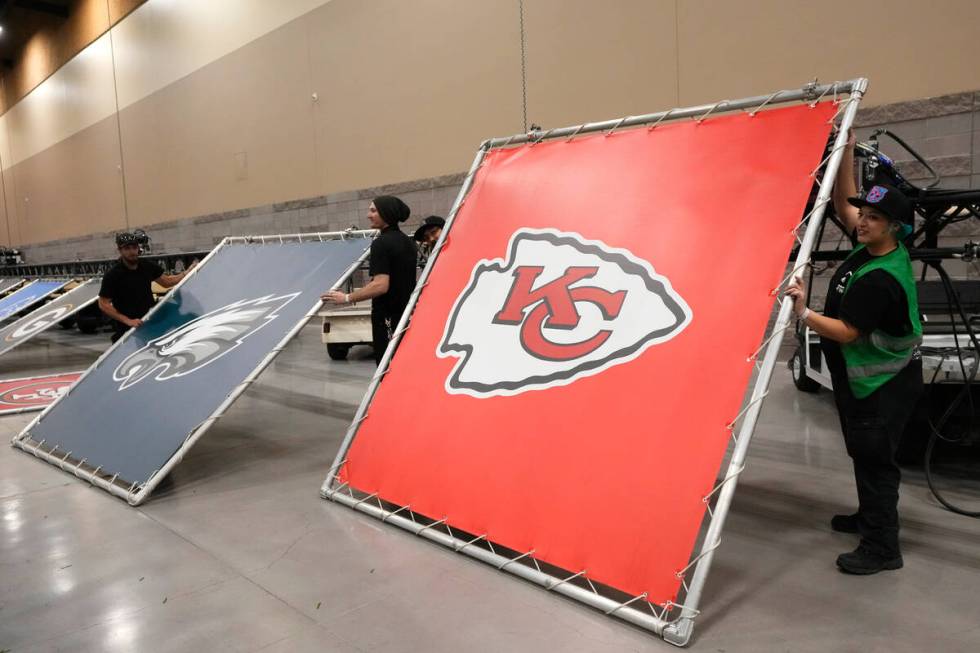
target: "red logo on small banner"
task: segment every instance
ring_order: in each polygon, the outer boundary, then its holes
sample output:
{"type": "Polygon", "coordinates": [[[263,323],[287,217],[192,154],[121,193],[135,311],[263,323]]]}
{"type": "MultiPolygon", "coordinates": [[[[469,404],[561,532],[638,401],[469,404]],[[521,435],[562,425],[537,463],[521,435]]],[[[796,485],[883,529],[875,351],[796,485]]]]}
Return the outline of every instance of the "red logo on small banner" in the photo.
{"type": "Polygon", "coordinates": [[[6,381],[0,380],[0,413],[27,407],[39,407],[48,405],[66,394],[73,383],[80,377],[81,373],[73,373],[64,375],[31,379],[17,379],[6,381]]]}
{"type": "Polygon", "coordinates": [[[469,282],[453,309],[437,354],[460,358],[446,382],[446,391],[480,397],[517,394],[529,390],[563,385],[633,359],[647,348],[673,338],[691,321],[691,310],[663,276],[656,274],[652,266],[624,249],[612,248],[577,234],[548,230],[520,229],[510,239],[507,259],[483,260],[475,266],[469,282]]]}

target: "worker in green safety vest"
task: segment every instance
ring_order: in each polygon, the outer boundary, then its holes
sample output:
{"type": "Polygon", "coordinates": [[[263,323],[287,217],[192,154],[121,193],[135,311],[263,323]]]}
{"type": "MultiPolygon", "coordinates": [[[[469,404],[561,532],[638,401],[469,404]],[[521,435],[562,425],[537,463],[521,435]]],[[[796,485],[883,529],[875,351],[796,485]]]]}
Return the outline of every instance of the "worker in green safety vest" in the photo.
{"type": "Polygon", "coordinates": [[[787,290],[799,319],[819,335],[832,382],[847,451],[853,462],[859,505],[854,513],[833,516],[831,526],[834,531],[861,535],[856,550],[837,556],[837,567],[845,573],[871,574],[904,566],[899,545],[898,493],[901,473],[893,457],[899,440],[922,392],[922,368],[918,348],[922,333],[913,267],[903,240],[913,231],[914,213],[909,200],[896,188],[883,184],[874,186],[858,198],[854,174],[854,137],[849,138],[834,189],[834,208],[856,246],[837,269],[828,288],[823,315],[805,306],[806,290],[801,280],[795,280],[787,290]]]}

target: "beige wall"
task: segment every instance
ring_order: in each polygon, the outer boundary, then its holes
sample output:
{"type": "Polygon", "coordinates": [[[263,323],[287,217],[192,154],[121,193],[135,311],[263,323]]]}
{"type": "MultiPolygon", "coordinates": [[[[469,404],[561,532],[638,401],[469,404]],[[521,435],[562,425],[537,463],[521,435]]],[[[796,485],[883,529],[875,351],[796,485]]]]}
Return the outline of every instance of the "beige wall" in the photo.
{"type": "Polygon", "coordinates": [[[114,96],[112,56],[109,36],[105,35],[95,41],[0,118],[0,128],[5,128],[9,136],[10,146],[9,159],[4,152],[3,167],[13,166],[64,141],[74,134],[113,115],[116,109],[114,96]]]}
{"type": "Polygon", "coordinates": [[[0,157],[3,163],[3,180],[12,244],[35,242],[98,230],[117,229],[125,225],[119,145],[114,99],[112,57],[108,35],[104,35],[91,44],[0,118],[0,157]]]}
{"type": "Polygon", "coordinates": [[[123,18],[145,0],[74,0],[69,9],[69,15],[65,20],[40,13],[33,13],[38,29],[25,45],[17,57],[12,68],[2,71],[3,86],[0,95],[0,110],[6,111],[100,36],[114,24],[123,18]]]}
{"type": "MultiPolygon", "coordinates": [[[[235,51],[250,45],[257,39],[322,5],[329,0],[191,0],[149,0],[112,30],[120,108],[125,108],[235,51]]],[[[304,63],[306,57],[289,62],[294,66],[304,63]]],[[[250,90],[261,93],[261,86],[250,86],[250,90]]],[[[247,85],[249,81],[247,75],[240,82],[247,85]]]]}
{"type": "Polygon", "coordinates": [[[296,64],[307,59],[306,28],[301,22],[293,22],[121,110],[120,117],[130,224],[141,225],[316,194],[312,103],[310,98],[308,66],[296,64]]]}
{"type": "MultiPolygon", "coordinates": [[[[481,140],[523,129],[519,3],[512,0],[148,0],[0,117],[0,146],[4,199],[0,220],[0,240],[18,245],[464,171],[481,140]]],[[[964,0],[937,0],[926,9],[910,0],[743,1],[681,0],[525,0],[528,121],[552,127],[795,87],[815,76],[827,81],[865,75],[872,79],[867,105],[980,88],[980,44],[970,33],[980,21],[980,3],[964,0]]]]}
{"type": "Polygon", "coordinates": [[[872,105],[914,99],[980,88],[980,41],[975,37],[980,20],[980,3],[975,0],[935,0],[925,3],[918,0],[739,0],[735,2],[711,0],[678,0],[678,31],[680,70],[680,104],[688,105],[728,98],[762,94],[778,88],[798,86],[801,80],[817,77],[825,82],[862,76],[872,80],[865,104],[872,105]]]}
{"type": "Polygon", "coordinates": [[[562,126],[653,111],[677,106],[676,9],[675,0],[650,0],[597,2],[592,0],[525,0],[525,29],[527,38],[528,120],[546,127],[562,126]]]}
{"type": "Polygon", "coordinates": [[[48,149],[20,163],[12,169],[12,174],[3,174],[9,199],[8,206],[14,218],[15,229],[22,243],[40,242],[87,232],[120,229],[125,226],[117,128],[115,118],[109,117],[71,136],[57,146],[48,149]]]}
{"type": "Polygon", "coordinates": [[[312,87],[320,96],[316,109],[316,144],[320,167],[318,179],[322,193],[438,175],[466,169],[479,143],[490,134],[511,132],[521,129],[519,31],[519,16],[516,3],[498,0],[459,3],[452,0],[376,0],[365,4],[350,0],[335,0],[309,16],[312,87]]]}

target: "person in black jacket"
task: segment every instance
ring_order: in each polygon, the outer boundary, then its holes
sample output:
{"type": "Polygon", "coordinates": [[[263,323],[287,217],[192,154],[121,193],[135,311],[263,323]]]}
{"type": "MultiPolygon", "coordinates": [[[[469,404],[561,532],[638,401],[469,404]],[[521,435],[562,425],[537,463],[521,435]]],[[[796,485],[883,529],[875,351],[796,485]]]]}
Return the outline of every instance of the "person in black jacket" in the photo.
{"type": "Polygon", "coordinates": [[[372,335],[376,365],[379,364],[391,338],[392,332],[401,318],[416,284],[416,269],[417,251],[413,240],[398,228],[398,224],[407,220],[411,209],[399,198],[392,196],[378,196],[369,206],[367,218],[371,227],[381,232],[371,245],[369,271],[371,278],[369,283],[351,293],[330,291],[320,296],[324,301],[339,304],[348,304],[367,299],[372,299],[372,335]]]}
{"type": "Polygon", "coordinates": [[[144,315],[155,304],[150,284],[154,281],[164,288],[169,288],[177,284],[197,264],[195,260],[183,273],[173,275],[164,274],[163,268],[153,262],[140,259],[140,246],[137,236],[128,232],[117,234],[115,240],[120,256],[118,261],[103,277],[99,293],[98,304],[103,313],[113,320],[114,333],[111,342],[116,342],[128,329],[140,326],[144,315]]]}
{"type": "Polygon", "coordinates": [[[913,267],[903,241],[912,231],[915,219],[912,204],[897,188],[884,184],[875,185],[865,194],[859,195],[854,175],[855,138],[850,134],[834,188],[835,211],[857,246],[837,269],[828,287],[822,315],[806,307],[806,286],[799,277],[788,288],[798,318],[821,337],[821,348],[829,371],[847,452],[852,459],[858,499],[857,511],[832,517],[830,524],[834,531],[860,535],[858,549],[837,556],[837,567],[845,573],[866,575],[901,568],[904,563],[900,550],[898,504],[901,473],[894,457],[898,442],[923,391],[922,364],[918,349],[922,334],[913,267]]]}

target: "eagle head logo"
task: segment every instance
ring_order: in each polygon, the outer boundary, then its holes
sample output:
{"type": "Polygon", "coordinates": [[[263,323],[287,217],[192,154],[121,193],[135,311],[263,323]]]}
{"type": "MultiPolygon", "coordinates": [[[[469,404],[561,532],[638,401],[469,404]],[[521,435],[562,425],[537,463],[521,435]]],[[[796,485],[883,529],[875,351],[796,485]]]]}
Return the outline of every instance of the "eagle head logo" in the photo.
{"type": "Polygon", "coordinates": [[[113,380],[120,382],[119,391],[123,390],[145,379],[153,378],[160,381],[189,374],[211,363],[236,348],[248,337],[276,318],[281,308],[301,294],[297,292],[285,295],[268,295],[254,299],[237,301],[199,317],[149,342],[123,360],[113,373],[113,380]]]}

